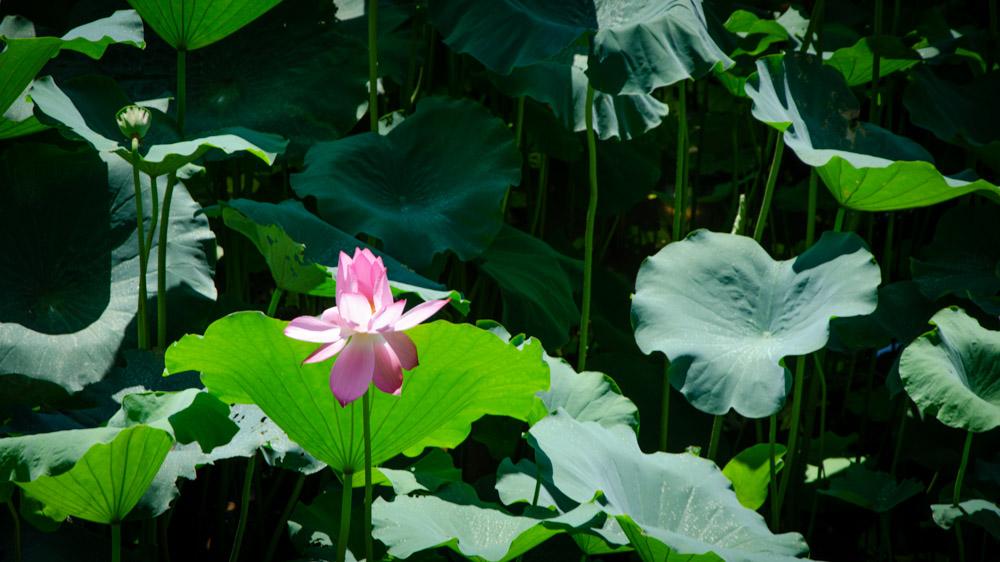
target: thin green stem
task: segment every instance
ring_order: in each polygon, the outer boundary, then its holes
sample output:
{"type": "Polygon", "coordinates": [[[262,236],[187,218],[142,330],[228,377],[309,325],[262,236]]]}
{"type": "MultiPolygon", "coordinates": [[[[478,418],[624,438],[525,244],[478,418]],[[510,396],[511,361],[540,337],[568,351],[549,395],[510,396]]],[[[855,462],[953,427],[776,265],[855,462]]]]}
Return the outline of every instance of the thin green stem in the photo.
{"type": "Polygon", "coordinates": [[[186,49],[177,49],[177,125],[179,134],[183,139],[185,130],[186,102],[186,49]]]}
{"type": "Polygon", "coordinates": [[[816,34],[816,52],[821,54],[821,46],[818,35],[818,31],[821,27],[821,21],[823,17],[824,9],[824,0],[818,0],[814,3],[809,22],[800,50],[801,53],[806,53],[813,39],[814,34],[816,34]]]}
{"type": "Polygon", "coordinates": [[[891,279],[893,271],[893,253],[894,249],[895,213],[889,211],[887,223],[885,243],[883,249],[883,258],[881,262],[883,266],[883,283],[888,284],[891,279]]]}
{"type": "Polygon", "coordinates": [[[807,216],[806,233],[806,249],[812,246],[815,240],[816,214],[817,205],[818,187],[817,175],[815,169],[811,169],[808,185],[807,216]]]}
{"type": "Polygon", "coordinates": [[[273,559],[285,529],[288,520],[300,496],[306,479],[306,475],[300,473],[297,478],[293,486],[293,489],[279,518],[276,526],[268,545],[264,558],[264,562],[271,562],[273,559]]]}
{"type": "Polygon", "coordinates": [[[777,531],[779,527],[779,517],[780,507],[778,504],[778,496],[775,458],[776,450],[777,414],[772,414],[769,419],[769,431],[768,435],[769,451],[769,477],[771,522],[771,529],[777,531]]]}
{"type": "Polygon", "coordinates": [[[794,470],[797,449],[804,381],[805,356],[798,356],[796,360],[796,366],[793,385],[793,392],[792,415],[788,444],[783,465],[783,472],[777,502],[779,511],[781,510],[794,470]]]}
{"type": "Polygon", "coordinates": [[[901,410],[901,416],[891,464],[890,475],[895,479],[901,455],[908,415],[907,403],[905,402],[906,398],[904,397],[904,401],[901,410]]]}
{"type": "Polygon", "coordinates": [[[782,158],[784,145],[783,134],[779,132],[775,137],[776,138],[774,151],[768,177],[766,181],[764,194],[758,218],[755,224],[753,237],[757,242],[761,241],[766,223],[782,158]]]}
{"type": "Polygon", "coordinates": [[[278,307],[284,294],[284,290],[277,286],[273,291],[271,297],[268,307],[267,312],[267,316],[274,317],[278,307]]]}
{"type": "Polygon", "coordinates": [[[168,178],[161,209],[159,232],[157,260],[157,347],[162,350],[166,349],[167,329],[167,295],[166,284],[169,219],[173,189],[176,181],[176,174],[171,173],[168,178]]]}
{"type": "Polygon", "coordinates": [[[721,435],[723,420],[723,414],[714,416],[707,453],[707,459],[714,461],[717,459],[717,452],[721,435]]]}
{"type": "Polygon", "coordinates": [[[514,126],[515,144],[518,149],[522,147],[523,128],[525,105],[525,96],[521,96],[517,98],[517,106],[514,126]]]}
{"type": "Polygon", "coordinates": [[[961,492],[963,482],[969,459],[973,435],[973,431],[968,431],[965,440],[960,464],[954,487],[953,502],[953,506],[958,506],[960,502],[961,492]]]}
{"type": "Polygon", "coordinates": [[[121,562],[121,530],[120,523],[116,522],[111,524],[111,562],[121,562]]]}
{"type": "Polygon", "coordinates": [[[835,232],[842,232],[845,218],[847,212],[845,207],[838,207],[838,210],[836,214],[833,230],[835,232]]]}
{"type": "Polygon", "coordinates": [[[12,519],[14,527],[14,542],[15,560],[18,562],[22,561],[21,521],[16,507],[13,502],[13,496],[7,499],[6,504],[12,519]]]}
{"type": "Polygon", "coordinates": [[[683,233],[683,222],[686,209],[685,196],[687,185],[686,157],[688,149],[688,139],[686,105],[686,81],[681,81],[677,87],[678,96],[676,112],[678,119],[677,148],[675,162],[674,207],[674,214],[672,228],[672,241],[680,240],[683,233]]]}
{"type": "Polygon", "coordinates": [[[661,399],[660,439],[659,449],[665,452],[667,449],[669,422],[670,399],[669,361],[665,356],[664,365],[664,375],[663,382],[664,386],[661,399]]]}
{"type": "Polygon", "coordinates": [[[345,562],[350,527],[352,480],[353,473],[345,470],[342,474],[343,489],[342,490],[341,507],[336,562],[345,562]]]}
{"type": "Polygon", "coordinates": [[[539,172],[539,177],[531,225],[531,234],[541,236],[540,228],[542,223],[543,215],[543,211],[548,181],[548,169],[549,163],[547,154],[542,154],[539,172]]]}
{"type": "Polygon", "coordinates": [[[368,33],[368,62],[370,130],[378,134],[378,123],[379,119],[377,82],[378,78],[378,49],[377,44],[378,32],[378,8],[379,0],[368,0],[368,7],[367,29],[368,33]]]}
{"type": "Polygon", "coordinates": [[[873,49],[872,77],[872,81],[870,93],[871,98],[870,103],[869,120],[877,125],[880,125],[881,113],[881,97],[879,89],[880,75],[880,49],[877,42],[881,37],[882,33],[883,9],[883,0],[875,0],[874,31],[874,38],[876,42],[873,49]]]}
{"type": "Polygon", "coordinates": [[[367,560],[374,560],[373,554],[372,531],[372,498],[373,494],[372,483],[372,471],[371,426],[371,403],[374,398],[374,386],[370,384],[368,391],[362,398],[363,408],[363,430],[365,465],[365,475],[364,518],[363,525],[367,560]]]}
{"type": "Polygon", "coordinates": [[[240,515],[236,532],[229,560],[229,562],[236,562],[239,558],[243,538],[247,524],[251,488],[256,461],[256,454],[253,454],[248,460],[245,472],[241,496],[240,515]]]}
{"type": "Polygon", "coordinates": [[[133,136],[131,146],[132,165],[137,227],[137,240],[139,256],[138,305],[137,313],[138,341],[138,348],[144,350],[149,348],[148,324],[146,307],[147,297],[146,275],[148,254],[146,250],[146,235],[144,227],[144,219],[143,196],[140,179],[140,173],[138,165],[140,157],[138,150],[139,146],[139,138],[133,136]]]}
{"type": "Polygon", "coordinates": [[[586,114],[586,135],[588,151],[588,170],[590,194],[587,210],[586,218],[583,290],[582,298],[580,331],[579,335],[578,370],[583,371],[586,364],[588,345],[591,297],[594,244],[594,234],[598,197],[597,163],[596,156],[597,149],[593,123],[593,112],[594,88],[588,83],[585,102],[586,114]]]}
{"type": "Polygon", "coordinates": [[[151,217],[150,226],[146,237],[145,256],[148,265],[149,256],[152,248],[159,217],[159,199],[158,188],[155,176],[149,174],[151,197],[151,217]]]}

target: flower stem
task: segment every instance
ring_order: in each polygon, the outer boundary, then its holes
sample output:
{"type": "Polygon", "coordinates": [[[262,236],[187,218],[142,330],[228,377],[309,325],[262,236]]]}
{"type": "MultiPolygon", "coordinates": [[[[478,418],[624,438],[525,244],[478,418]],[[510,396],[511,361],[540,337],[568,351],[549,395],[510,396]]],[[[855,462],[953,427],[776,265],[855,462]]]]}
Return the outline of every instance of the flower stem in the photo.
{"type": "Polygon", "coordinates": [[[306,479],[306,475],[300,473],[295,482],[293,489],[281,514],[274,532],[269,542],[264,558],[264,562],[271,562],[273,559],[286,526],[288,520],[301,494],[306,479]]]}
{"type": "Polygon", "coordinates": [[[22,561],[21,523],[19,515],[12,498],[10,498],[5,502],[12,518],[14,527],[14,542],[15,560],[18,562],[22,561]]]}
{"type": "Polygon", "coordinates": [[[167,326],[167,314],[166,265],[170,209],[173,191],[176,180],[176,174],[171,173],[168,178],[161,209],[159,232],[157,262],[157,347],[162,350],[166,348],[167,326]]]}
{"type": "Polygon", "coordinates": [[[158,224],[159,212],[159,201],[158,188],[155,176],[149,174],[151,197],[151,217],[150,226],[146,237],[145,252],[145,258],[148,266],[148,260],[152,247],[156,229],[158,224]]]}
{"type": "Polygon", "coordinates": [[[368,16],[367,20],[368,40],[368,65],[370,130],[377,134],[378,130],[379,113],[378,108],[378,92],[377,88],[378,72],[378,56],[377,41],[378,19],[378,0],[368,0],[368,16]]]}
{"type": "Polygon", "coordinates": [[[267,316],[274,317],[281,300],[284,295],[284,291],[280,287],[276,287],[273,291],[271,297],[268,307],[267,312],[267,316]]]}
{"type": "Polygon", "coordinates": [[[753,238],[759,243],[762,238],[772,200],[778,173],[781,163],[784,145],[783,133],[779,133],[775,135],[776,141],[772,160],[767,180],[766,179],[765,190],[758,218],[755,224],[753,238]]]}
{"type": "Polygon", "coordinates": [[[177,126],[180,137],[184,137],[186,106],[186,49],[178,49],[177,52],[177,114],[177,126]]]}
{"type": "Polygon", "coordinates": [[[661,399],[660,441],[659,446],[659,450],[666,452],[667,448],[669,423],[670,395],[669,361],[665,356],[664,367],[664,375],[663,382],[664,386],[661,399]]]}
{"type": "Polygon", "coordinates": [[[961,490],[969,459],[973,435],[973,431],[968,431],[965,440],[960,464],[954,487],[953,502],[953,506],[958,506],[960,502],[961,490]]]}
{"type": "Polygon", "coordinates": [[[842,232],[843,228],[844,221],[846,214],[846,207],[838,207],[833,228],[834,232],[842,232]]]}
{"type": "Polygon", "coordinates": [[[687,180],[686,159],[688,149],[687,145],[688,141],[686,106],[686,82],[682,81],[677,88],[678,93],[677,108],[678,123],[677,146],[675,168],[674,201],[674,214],[672,228],[672,241],[680,240],[683,233],[683,221],[685,213],[685,196],[687,180]]]}
{"type": "Polygon", "coordinates": [[[362,397],[363,409],[363,426],[365,470],[364,530],[366,554],[366,560],[373,560],[372,527],[372,499],[373,495],[372,482],[372,460],[371,437],[371,403],[374,397],[374,385],[369,385],[368,392],[362,397]]]}
{"type": "Polygon", "coordinates": [[[779,512],[775,457],[776,448],[777,416],[775,413],[770,416],[768,444],[770,448],[769,455],[769,473],[770,479],[769,483],[770,493],[771,519],[771,527],[773,531],[777,531],[779,527],[779,512]]]}
{"type": "Polygon", "coordinates": [[[790,482],[796,455],[799,427],[799,419],[801,415],[801,407],[804,383],[805,356],[797,356],[793,386],[792,417],[786,454],[783,465],[783,473],[777,501],[778,508],[780,512],[790,482]]]}
{"type": "Polygon", "coordinates": [[[121,558],[121,532],[120,523],[116,522],[111,524],[111,562],[120,562],[121,558]]]}
{"type": "Polygon", "coordinates": [[[723,415],[717,415],[713,417],[713,422],[707,454],[707,459],[714,461],[716,460],[717,452],[722,430],[723,415]]]}
{"type": "Polygon", "coordinates": [[[146,275],[148,254],[146,250],[146,235],[144,227],[144,218],[143,197],[138,164],[139,156],[139,141],[138,137],[133,137],[131,147],[132,165],[137,227],[137,237],[139,264],[139,276],[137,320],[138,330],[138,347],[142,350],[148,349],[149,345],[148,327],[146,306],[147,298],[146,275]]]}
{"type": "Polygon", "coordinates": [[[235,562],[238,560],[243,538],[247,523],[251,489],[256,461],[256,452],[248,460],[245,473],[241,497],[240,516],[229,560],[229,562],[235,562]]]}
{"type": "Polygon", "coordinates": [[[336,562],[345,562],[350,527],[351,507],[352,478],[353,472],[346,470],[342,474],[343,489],[342,490],[341,507],[336,562]]]}
{"type": "Polygon", "coordinates": [[[596,152],[596,142],[593,123],[593,110],[594,90],[592,85],[588,82],[585,104],[586,112],[586,135],[588,151],[588,170],[590,193],[586,217],[584,270],[579,347],[577,367],[579,371],[584,370],[587,358],[590,316],[594,243],[594,234],[598,197],[598,186],[596,152]]]}

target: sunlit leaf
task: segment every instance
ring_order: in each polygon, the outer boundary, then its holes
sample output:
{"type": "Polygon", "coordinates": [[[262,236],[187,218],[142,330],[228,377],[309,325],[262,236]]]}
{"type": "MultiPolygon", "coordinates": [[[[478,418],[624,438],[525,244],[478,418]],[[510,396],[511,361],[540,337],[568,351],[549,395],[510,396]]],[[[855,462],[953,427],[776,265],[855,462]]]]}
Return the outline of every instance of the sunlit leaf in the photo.
{"type": "Polygon", "coordinates": [[[131,5],[164,41],[179,50],[195,50],[219,40],[238,30],[269,10],[281,1],[277,0],[127,0],[131,5]]]}

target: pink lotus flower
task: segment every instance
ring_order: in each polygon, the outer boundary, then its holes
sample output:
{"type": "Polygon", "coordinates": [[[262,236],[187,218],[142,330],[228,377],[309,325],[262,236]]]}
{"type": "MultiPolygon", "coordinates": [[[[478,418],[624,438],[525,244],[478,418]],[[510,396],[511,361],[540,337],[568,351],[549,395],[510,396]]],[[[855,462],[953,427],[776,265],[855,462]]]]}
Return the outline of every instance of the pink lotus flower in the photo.
{"type": "Polygon", "coordinates": [[[342,407],[364,395],[372,380],[380,391],[398,395],[401,389],[404,369],[412,369],[418,365],[417,351],[411,339],[403,332],[423,322],[447,304],[450,299],[424,302],[404,314],[405,300],[394,301],[382,260],[367,249],[356,248],[353,258],[341,251],[337,270],[336,306],[325,311],[319,317],[301,316],[291,321],[284,331],[284,335],[298,340],[324,344],[302,362],[313,363],[324,361],[340,353],[331,370],[330,388],[342,407]]]}

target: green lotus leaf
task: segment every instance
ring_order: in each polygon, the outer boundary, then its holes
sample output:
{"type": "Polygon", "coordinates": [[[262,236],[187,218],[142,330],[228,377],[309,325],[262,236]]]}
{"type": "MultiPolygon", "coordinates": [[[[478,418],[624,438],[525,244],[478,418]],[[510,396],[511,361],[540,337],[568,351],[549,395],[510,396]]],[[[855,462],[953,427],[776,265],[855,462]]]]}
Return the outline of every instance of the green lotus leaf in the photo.
{"type": "Polygon", "coordinates": [[[365,233],[381,238],[386,252],[419,269],[428,265],[435,254],[451,249],[463,260],[473,259],[484,251],[502,226],[500,204],[509,186],[520,183],[521,157],[514,145],[513,135],[505,124],[473,101],[432,97],[421,100],[415,113],[385,136],[369,133],[314,145],[306,155],[306,171],[292,176],[292,186],[300,197],[316,197],[319,216],[328,222],[352,234],[365,233]]]}
{"type": "MultiPolygon", "coordinates": [[[[742,451],[730,460],[723,469],[723,473],[732,483],[735,492],[740,504],[749,509],[758,510],[764,503],[768,494],[768,487],[771,480],[770,473],[770,465],[771,449],[770,444],[765,443],[752,446],[742,451]]],[[[774,449],[775,465],[776,472],[783,467],[783,457],[786,451],[784,445],[776,444],[774,449]]]]}
{"type": "Polygon", "coordinates": [[[855,462],[830,479],[829,489],[819,489],[819,493],[833,497],[877,513],[886,512],[923,491],[923,487],[918,481],[911,479],[897,481],[888,473],[872,470],[855,462]]]}
{"type": "Polygon", "coordinates": [[[224,38],[248,24],[278,4],[280,0],[127,0],[131,5],[160,37],[175,49],[189,51],[209,45],[224,38]]]}
{"type": "Polygon", "coordinates": [[[529,508],[524,515],[510,515],[498,506],[480,501],[469,485],[457,484],[439,492],[439,496],[398,496],[390,503],[381,498],[372,504],[373,537],[388,545],[390,556],[406,558],[419,551],[446,546],[472,560],[494,562],[505,562],[516,558],[566,529],[586,526],[600,514],[599,510],[591,504],[582,506],[567,514],[557,515],[547,510],[529,508]]]}
{"type": "Polygon", "coordinates": [[[917,339],[903,351],[899,364],[899,373],[906,391],[924,414],[935,416],[945,425],[974,432],[988,431],[1000,425],[1000,332],[987,330],[956,306],[939,311],[930,321],[935,328],[917,339]]]}
{"type": "Polygon", "coordinates": [[[659,87],[706,74],[717,62],[727,66],[732,63],[715,43],[709,34],[700,0],[665,0],[661,2],[646,2],[642,0],[575,0],[557,5],[526,4],[515,0],[466,0],[458,3],[437,0],[430,3],[430,17],[448,45],[459,52],[468,53],[496,73],[509,74],[512,69],[537,63],[554,56],[584,35],[593,35],[593,44],[587,73],[596,89],[612,94],[646,94],[659,87]]]}
{"type": "MultiPolygon", "coordinates": [[[[404,469],[395,469],[381,468],[377,470],[384,478],[386,484],[390,485],[396,495],[409,495],[417,491],[429,493],[433,493],[448,485],[462,481],[462,470],[455,467],[451,455],[441,449],[433,449],[415,463],[404,469]]],[[[364,487],[364,473],[356,473],[353,477],[353,487],[364,487]]],[[[377,478],[373,474],[373,483],[377,478]]]]}
{"type": "MultiPolygon", "coordinates": [[[[222,204],[222,216],[226,225],[245,235],[263,255],[277,287],[293,292],[330,297],[335,296],[335,265],[341,251],[352,254],[355,248],[370,246],[326,223],[311,213],[299,201],[287,200],[279,204],[263,203],[247,199],[233,199],[222,204]]],[[[369,249],[384,259],[394,294],[414,293],[424,300],[451,298],[453,306],[464,314],[468,312],[469,303],[459,292],[445,290],[441,285],[417,274],[391,257],[373,248],[369,249]]]]}
{"type": "MultiPolygon", "coordinates": [[[[115,153],[128,162],[136,164],[142,172],[156,176],[172,173],[197,160],[212,150],[220,150],[226,154],[246,152],[255,156],[269,165],[273,163],[276,153],[266,151],[245,139],[233,134],[219,134],[191,140],[149,145],[143,144],[138,161],[133,158],[130,149],[104,135],[115,124],[113,112],[130,103],[120,91],[108,91],[109,96],[121,96],[121,102],[111,104],[109,99],[79,99],[82,105],[78,107],[73,100],[55,84],[50,76],[35,80],[28,94],[38,110],[46,118],[72,135],[85,141],[100,153],[115,153]],[[96,129],[92,127],[91,122],[96,123],[96,129]]],[[[274,138],[264,137],[273,144],[284,146],[274,138]]],[[[94,89],[87,93],[97,94],[94,89]]]]}
{"type": "MultiPolygon", "coordinates": [[[[549,59],[530,65],[513,69],[509,75],[490,77],[501,91],[512,97],[527,96],[547,105],[566,129],[573,132],[585,131],[586,125],[586,99],[588,80],[586,76],[588,57],[581,47],[575,46],[549,59]]],[[[661,123],[668,113],[668,106],[647,93],[613,95],[598,91],[594,96],[592,110],[594,115],[593,124],[595,134],[602,140],[613,138],[625,140],[640,136],[661,123]]]]}
{"type": "Polygon", "coordinates": [[[943,79],[928,67],[919,67],[909,74],[909,82],[904,93],[903,101],[912,122],[916,125],[930,131],[941,140],[963,146],[981,148],[1000,141],[997,130],[1000,125],[1000,114],[995,103],[995,93],[1000,86],[1000,73],[993,72],[976,78],[965,84],[959,84],[943,79]]]}
{"type": "Polygon", "coordinates": [[[710,552],[701,555],[681,554],[645,531],[627,515],[617,516],[616,521],[620,526],[623,533],[643,562],[721,562],[725,560],[710,552]]]}
{"type": "Polygon", "coordinates": [[[632,310],[636,341],[643,352],[661,351],[670,358],[670,381],[697,409],[720,416],[732,408],[746,417],[761,418],[777,412],[782,406],[791,379],[786,369],[778,363],[783,357],[811,353],[826,345],[831,317],[871,314],[876,304],[876,290],[881,278],[880,270],[861,239],[852,234],[824,233],[819,242],[795,259],[775,262],[760,245],[748,237],[698,230],[682,241],[668,245],[640,266],[632,310]]]}
{"type": "Polygon", "coordinates": [[[738,37],[736,49],[730,53],[731,58],[743,55],[757,56],[767,50],[771,45],[789,40],[789,33],[781,24],[774,20],[761,18],[752,12],[745,10],[737,9],[727,19],[724,24],[725,29],[738,37]]]}
{"type": "Polygon", "coordinates": [[[952,528],[956,522],[960,521],[973,523],[983,528],[995,539],[1000,539],[1000,507],[995,503],[979,499],[973,499],[962,502],[956,506],[949,504],[931,504],[932,517],[937,525],[947,530],[952,528]]]}
{"type": "MultiPolygon", "coordinates": [[[[372,408],[372,458],[375,465],[403,453],[413,456],[428,446],[454,447],[468,435],[472,422],[485,414],[504,415],[527,420],[536,400],[534,393],[548,387],[548,371],[541,359],[541,345],[533,341],[520,349],[503,342],[490,333],[468,325],[457,325],[439,321],[409,330],[420,355],[421,364],[406,375],[400,397],[375,392],[372,408]]],[[[282,332],[285,323],[252,311],[227,316],[213,323],[203,336],[188,335],[167,349],[166,372],[200,371],[207,388],[228,402],[254,403],[305,450],[338,471],[358,472],[364,467],[360,403],[340,408],[328,387],[330,364],[301,364],[316,345],[287,338],[282,332]]]]}
{"type": "MultiPolygon", "coordinates": [[[[78,52],[94,59],[100,59],[111,44],[126,44],[141,48],[145,46],[142,23],[134,10],[120,10],[105,18],[97,20],[73,29],[61,37],[36,37],[32,23],[17,16],[6,16],[0,24],[0,40],[6,45],[0,56],[0,73],[5,77],[0,86],[0,113],[4,113],[15,103],[46,63],[64,49],[78,52]]],[[[6,116],[0,122],[8,134],[0,138],[10,138],[9,127],[14,128],[6,116]]]]}
{"type": "Polygon", "coordinates": [[[824,57],[824,64],[834,67],[844,76],[848,86],[857,86],[871,82],[873,74],[874,55],[879,54],[879,77],[881,78],[912,67],[922,60],[920,55],[912,49],[905,46],[898,37],[884,35],[877,37],[864,37],[853,45],[835,50],[830,57],[824,57]]]}
{"type": "Polygon", "coordinates": [[[539,338],[550,349],[556,349],[569,342],[569,331],[579,320],[579,312],[573,297],[573,284],[565,266],[570,260],[557,252],[541,240],[505,224],[482,256],[481,270],[495,280],[500,286],[503,305],[503,323],[510,328],[539,338]]]}
{"type": "MultiPolygon", "coordinates": [[[[52,382],[72,392],[103,378],[111,366],[135,316],[138,298],[138,257],[132,167],[116,156],[95,154],[91,151],[68,152],[55,147],[21,144],[9,147],[0,157],[0,194],[5,202],[0,208],[0,269],[6,273],[0,277],[0,339],[6,348],[0,356],[0,373],[12,373],[52,382]],[[59,216],[60,220],[40,221],[43,216],[59,216]]],[[[199,209],[182,184],[176,185],[171,203],[167,284],[168,290],[184,292],[186,298],[172,301],[181,306],[216,298],[213,276],[215,252],[214,237],[199,209]]],[[[151,288],[156,286],[156,266],[152,259],[146,280],[151,288]]],[[[148,177],[142,177],[146,213],[150,208],[148,177]]],[[[167,179],[160,178],[160,194],[167,179]]]]}
{"type": "Polygon", "coordinates": [[[642,453],[632,430],[624,426],[605,427],[593,422],[580,422],[561,412],[537,423],[530,430],[532,445],[551,464],[551,481],[560,492],[576,502],[596,504],[611,517],[626,516],[647,535],[681,554],[714,554],[728,561],[767,561],[794,560],[808,550],[803,538],[795,533],[771,534],[760,514],[741,506],[728,480],[712,462],[689,454],[642,453]]]}
{"type": "Polygon", "coordinates": [[[949,294],[967,298],[992,297],[1000,291],[1000,246],[995,242],[1000,239],[1000,211],[993,205],[960,205],[947,210],[939,219],[933,240],[920,250],[919,257],[911,259],[911,272],[914,280],[927,297],[935,300],[949,294]]]}
{"type": "Polygon", "coordinates": [[[935,166],[931,156],[921,145],[870,123],[858,121],[859,107],[842,74],[809,55],[770,55],[757,61],[757,73],[751,76],[746,85],[746,92],[754,102],[752,113],[755,118],[784,133],[784,142],[805,163],[812,166],[841,205],[857,210],[870,211],[894,210],[931,205],[978,190],[1000,197],[1000,188],[982,179],[971,181],[954,176],[943,175],[935,166]]]}
{"type": "Polygon", "coordinates": [[[545,417],[562,409],[577,420],[584,421],[593,421],[607,426],[624,425],[639,429],[639,413],[635,404],[621,393],[620,389],[613,379],[604,373],[587,371],[578,373],[565,360],[545,354],[544,358],[550,369],[550,389],[538,395],[541,400],[528,422],[532,424],[545,417]]]}

